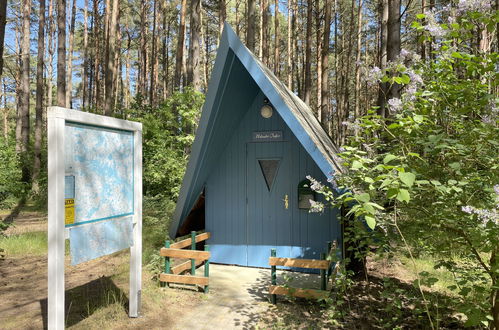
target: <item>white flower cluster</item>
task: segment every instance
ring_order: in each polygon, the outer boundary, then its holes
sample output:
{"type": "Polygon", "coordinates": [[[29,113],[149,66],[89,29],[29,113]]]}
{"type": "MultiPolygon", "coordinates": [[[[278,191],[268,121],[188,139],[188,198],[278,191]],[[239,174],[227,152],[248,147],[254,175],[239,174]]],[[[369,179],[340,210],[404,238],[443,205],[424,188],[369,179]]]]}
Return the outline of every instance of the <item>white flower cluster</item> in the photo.
{"type": "Polygon", "coordinates": [[[499,104],[498,100],[494,99],[489,100],[490,114],[488,114],[484,116],[482,116],[482,122],[486,124],[488,124],[495,125],[498,119],[499,111],[499,104]]]}
{"type": "Polygon", "coordinates": [[[436,38],[440,38],[446,35],[446,30],[442,28],[442,26],[437,22],[436,15],[435,11],[431,10],[427,10],[424,12],[426,20],[425,30],[429,32],[430,35],[436,38]]]}
{"type": "Polygon", "coordinates": [[[324,187],[324,185],[322,184],[317,180],[312,177],[313,176],[307,175],[306,177],[311,183],[310,188],[315,191],[323,191],[324,187]]]}
{"type": "Polygon", "coordinates": [[[473,214],[477,215],[480,220],[482,220],[483,225],[486,225],[490,221],[497,223],[499,222],[499,185],[494,185],[494,191],[496,195],[496,203],[495,208],[490,210],[484,209],[479,209],[469,205],[464,206],[460,209],[464,212],[468,214],[473,214]]]}
{"type": "Polygon", "coordinates": [[[310,207],[309,212],[312,213],[322,213],[324,210],[324,205],[323,203],[312,200],[309,200],[310,204],[310,207]]]}
{"type": "Polygon", "coordinates": [[[491,11],[492,9],[492,5],[490,0],[459,0],[458,7],[457,5],[458,11],[461,14],[468,12],[476,12],[487,13],[491,11]]]}
{"type": "Polygon", "coordinates": [[[391,112],[396,113],[401,111],[403,106],[401,99],[397,98],[393,98],[388,100],[388,104],[390,108],[391,112]]]}

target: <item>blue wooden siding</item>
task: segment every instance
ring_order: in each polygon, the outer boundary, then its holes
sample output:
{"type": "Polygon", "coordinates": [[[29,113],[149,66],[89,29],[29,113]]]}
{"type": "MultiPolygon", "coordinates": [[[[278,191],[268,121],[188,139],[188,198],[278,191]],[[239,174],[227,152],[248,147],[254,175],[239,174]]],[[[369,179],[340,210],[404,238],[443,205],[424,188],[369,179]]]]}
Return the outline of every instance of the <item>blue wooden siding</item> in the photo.
{"type": "Polygon", "coordinates": [[[209,241],[213,262],[264,267],[268,267],[267,263],[271,248],[277,248],[277,255],[284,257],[298,257],[318,259],[321,252],[325,252],[327,241],[340,239],[340,225],[336,218],[337,210],[328,210],[322,214],[310,213],[306,210],[298,209],[297,186],[307,175],[311,175],[325,183],[326,177],[302,146],[275,110],[271,118],[265,119],[258,113],[265,97],[260,90],[244,110],[239,107],[233,111],[245,113],[241,120],[228,123],[228,131],[232,132],[231,136],[227,136],[226,143],[214,160],[205,183],[206,201],[206,228],[212,235],[209,241]],[[286,164],[280,164],[281,169],[289,173],[289,180],[282,189],[289,190],[289,207],[284,218],[276,209],[282,210],[284,202],[275,205],[276,208],[268,211],[275,213],[274,223],[265,223],[264,216],[256,217],[261,223],[248,222],[248,215],[254,213],[253,206],[258,210],[264,210],[264,196],[255,192],[254,188],[256,180],[264,180],[258,167],[250,171],[256,178],[247,178],[248,172],[247,156],[249,147],[252,151],[272,148],[271,144],[281,149],[286,164]],[[252,142],[252,132],[257,131],[277,131],[282,131],[285,142],[278,146],[278,142],[252,142]],[[247,198],[253,210],[246,209],[247,198]]]}

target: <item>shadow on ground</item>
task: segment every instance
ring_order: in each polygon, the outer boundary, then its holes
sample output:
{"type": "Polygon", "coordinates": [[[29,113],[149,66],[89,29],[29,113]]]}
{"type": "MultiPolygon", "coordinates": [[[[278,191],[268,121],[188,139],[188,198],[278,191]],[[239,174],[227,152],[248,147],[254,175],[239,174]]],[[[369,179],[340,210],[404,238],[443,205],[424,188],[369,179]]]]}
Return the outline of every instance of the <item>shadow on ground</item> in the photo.
{"type": "MultiPolygon", "coordinates": [[[[120,304],[128,314],[129,301],[124,292],[107,276],[103,276],[90,282],[65,291],[65,317],[66,327],[72,326],[91,316],[93,313],[102,308],[114,304],[120,304]]],[[[43,325],[44,329],[48,329],[47,318],[47,298],[40,300],[40,305],[43,317],[43,325]]]]}
{"type": "MultiPolygon", "coordinates": [[[[277,305],[269,305],[266,310],[257,315],[247,315],[252,319],[259,319],[258,324],[260,328],[328,328],[351,329],[377,329],[397,327],[407,329],[427,329],[431,327],[424,303],[421,298],[420,292],[412,285],[394,278],[378,276],[370,276],[368,281],[357,279],[345,292],[334,288],[331,292],[331,301],[327,302],[282,296],[277,296],[277,305]]],[[[460,303],[454,298],[433,292],[425,292],[428,309],[432,318],[433,325],[440,329],[450,329],[463,328],[462,320],[456,319],[454,308],[460,303]]],[[[268,301],[268,286],[270,275],[265,272],[248,291],[255,300],[268,301]]],[[[307,274],[286,274],[296,277],[295,284],[288,286],[301,287],[299,283],[318,283],[307,274]]],[[[244,329],[252,328],[255,324],[241,324],[244,329]]],[[[247,310],[243,309],[239,312],[244,314],[247,310]]],[[[309,285],[304,288],[317,288],[309,285]]]]}

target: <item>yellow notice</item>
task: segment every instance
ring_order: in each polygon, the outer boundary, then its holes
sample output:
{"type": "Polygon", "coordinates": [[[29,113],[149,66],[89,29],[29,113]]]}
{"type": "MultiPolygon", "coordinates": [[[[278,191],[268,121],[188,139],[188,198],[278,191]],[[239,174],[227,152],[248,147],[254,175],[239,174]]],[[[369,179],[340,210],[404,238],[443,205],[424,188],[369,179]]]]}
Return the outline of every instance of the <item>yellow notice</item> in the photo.
{"type": "Polygon", "coordinates": [[[74,223],[75,219],[75,215],[74,200],[73,198],[69,199],[65,199],[65,225],[75,224],[74,223]]]}

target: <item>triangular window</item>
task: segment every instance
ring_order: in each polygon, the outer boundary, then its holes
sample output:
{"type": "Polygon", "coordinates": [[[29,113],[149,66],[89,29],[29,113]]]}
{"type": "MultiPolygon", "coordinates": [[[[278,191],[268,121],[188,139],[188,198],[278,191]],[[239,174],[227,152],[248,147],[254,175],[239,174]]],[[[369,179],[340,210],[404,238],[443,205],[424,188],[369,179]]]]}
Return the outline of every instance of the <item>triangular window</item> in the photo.
{"type": "Polygon", "coordinates": [[[266,184],[269,191],[271,190],[273,182],[274,182],[279,166],[280,160],[272,159],[268,160],[258,160],[263,175],[265,179],[266,184]]]}

